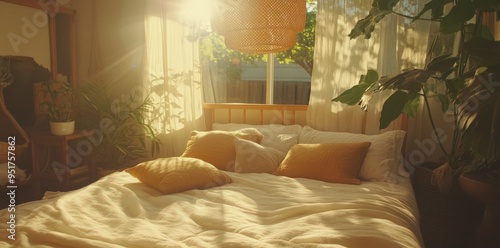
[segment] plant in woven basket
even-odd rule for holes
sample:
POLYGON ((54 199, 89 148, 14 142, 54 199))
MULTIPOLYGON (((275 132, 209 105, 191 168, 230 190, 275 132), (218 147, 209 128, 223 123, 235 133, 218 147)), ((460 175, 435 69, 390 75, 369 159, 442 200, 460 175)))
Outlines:
MULTIPOLYGON (((368 108, 371 97, 379 92, 390 91, 391 95, 384 103, 380 119, 380 129, 385 128, 402 113, 415 118, 419 106, 422 101, 427 110, 428 116, 440 147, 447 160, 435 173, 441 186, 445 191, 450 185, 452 175, 487 168, 498 167, 500 155, 500 133, 498 129, 500 125, 500 60, 500 42, 494 40, 492 33, 482 23, 483 16, 488 12, 500 11, 500 1, 440 0, 430 0, 417 16, 411 17, 414 21, 422 20, 425 13, 430 11, 431 18, 426 20, 439 22, 439 37, 443 35, 455 34, 459 36, 460 41, 457 54, 443 54, 436 56, 422 69, 409 69, 397 75, 380 77, 373 69, 361 77, 359 84, 347 90, 332 100, 352 105, 359 104, 364 111, 368 108), (429 104, 430 98, 436 98, 440 102, 442 111, 449 111, 454 118, 453 139, 451 150, 447 150, 443 145, 431 114, 432 110, 429 104), (446 4, 451 4, 449 13, 444 11, 446 4), (475 19, 475 24, 467 24, 467 22, 475 19)), ((394 13, 393 7, 400 1, 374 0, 369 15, 358 22, 349 35, 352 39, 362 35, 369 39, 377 23, 387 15, 394 13)), ((453 44, 444 43, 445 50, 453 50, 453 44)), ((437 44, 436 39, 430 48, 431 53, 437 44)))

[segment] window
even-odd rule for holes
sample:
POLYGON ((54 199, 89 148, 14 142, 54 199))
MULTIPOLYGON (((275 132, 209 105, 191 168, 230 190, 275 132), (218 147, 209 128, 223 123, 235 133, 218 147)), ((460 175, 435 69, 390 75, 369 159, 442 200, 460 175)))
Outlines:
POLYGON ((316 5, 314 1, 308 1, 308 10, 305 29, 298 35, 296 45, 292 48, 281 53, 264 55, 258 54, 246 54, 230 50, 225 47, 223 38, 212 32, 209 24, 199 30, 197 34, 200 39, 200 48, 202 80, 204 89, 204 101, 211 103, 251 103, 298 104, 307 105, 309 101, 311 76, 313 65, 313 61, 316 15, 316 5))

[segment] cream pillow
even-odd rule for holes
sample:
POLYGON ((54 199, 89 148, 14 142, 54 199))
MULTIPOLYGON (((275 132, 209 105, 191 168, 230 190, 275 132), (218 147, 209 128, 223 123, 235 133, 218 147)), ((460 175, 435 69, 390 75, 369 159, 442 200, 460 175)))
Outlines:
POLYGON ((304 144, 331 143, 343 143, 366 142, 372 142, 359 173, 360 178, 364 180, 377 181, 396 181, 398 177, 408 176, 399 172, 400 167, 402 167, 401 150, 404 142, 405 132, 401 130, 389 131, 381 134, 373 135, 355 134, 351 133, 319 131, 305 125, 299 137, 299 143, 304 144))
POLYGON ((143 183, 165 194, 175 193, 193 189, 205 189, 233 182, 230 177, 210 164, 199 159, 183 157, 172 157, 170 158, 163 158, 141 163, 125 170, 127 172, 138 179, 143 183))
POLYGON ((298 144, 293 146, 274 174, 276 175, 283 176, 313 179, 332 183, 361 184, 357 176, 369 147, 371 146, 369 142, 361 143, 344 143, 322 144, 298 144))
POLYGON ((287 153, 291 146, 298 143, 298 137, 302 129, 301 125, 282 125, 278 124, 256 125, 247 124, 227 123, 224 124, 220 123, 214 123, 211 127, 215 130, 236 131, 245 128, 254 128, 263 134, 263 138, 260 144, 267 147, 272 147, 285 153, 287 153))
POLYGON ((248 128, 233 132, 221 131, 193 131, 191 134, 191 139, 188 141, 186 149, 182 155, 182 157, 191 157, 200 159, 213 165, 220 170, 233 171, 236 154, 234 146, 234 142, 235 138, 239 138, 249 140, 258 143, 262 140, 262 134, 254 128, 248 128))
POLYGON ((242 139, 235 139, 234 143, 236 151, 235 167, 234 171, 238 173, 273 173, 280 164, 285 157, 285 153, 271 147, 266 147, 250 141, 242 139))

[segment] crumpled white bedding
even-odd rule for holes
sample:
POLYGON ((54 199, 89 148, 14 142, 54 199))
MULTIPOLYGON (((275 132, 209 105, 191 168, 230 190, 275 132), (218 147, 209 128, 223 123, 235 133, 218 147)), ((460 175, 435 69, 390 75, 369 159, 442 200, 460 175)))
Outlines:
MULTIPOLYGON (((137 179, 124 172, 118 172, 102 179, 84 188, 70 192, 52 196, 48 199, 24 204, 16 207, 16 241, 7 240, 6 228, 2 228, 3 236, 0 240, 0 247, 163 247, 359 247, 418 247, 422 245, 418 220, 418 212, 410 182, 396 184, 381 182, 364 182, 360 185, 335 184, 307 179, 296 179, 264 174, 243 174, 229 173, 234 183, 205 190, 192 190, 177 194, 165 195, 140 183, 137 179)), ((5 209, 0 211, 0 218, 4 226, 10 213, 5 209)))

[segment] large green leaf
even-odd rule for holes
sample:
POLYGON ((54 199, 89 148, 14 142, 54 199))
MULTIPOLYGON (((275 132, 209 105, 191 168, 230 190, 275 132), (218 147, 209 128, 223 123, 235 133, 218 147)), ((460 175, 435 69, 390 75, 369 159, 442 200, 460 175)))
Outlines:
POLYGON ((457 32, 461 30, 465 23, 474 17, 476 9, 474 5, 471 0, 458 0, 456 5, 454 5, 448 14, 444 16, 440 25, 440 32, 447 34, 453 33, 457 32))
POLYGON ((375 25, 383 19, 386 15, 390 14, 393 8, 400 0, 374 0, 372 3, 372 7, 368 15, 364 18, 358 21, 348 36, 352 39, 356 38, 361 35, 364 35, 365 39, 370 39, 371 35, 375 28, 375 25))
POLYGON ((418 14, 414 19, 415 20, 419 19, 424 14, 428 11, 431 10, 431 18, 433 19, 437 19, 443 16, 444 14, 444 8, 445 4, 453 2, 453 0, 432 0, 425 4, 425 5, 423 9, 418 14))
POLYGON ((408 97, 408 93, 401 91, 397 91, 391 95, 384 103, 380 119, 380 129, 384 129, 385 128, 402 113, 407 101, 408 97))
POLYGON ((331 100, 335 101, 350 105, 352 106, 353 105, 358 104, 366 90, 370 85, 368 84, 362 84, 360 85, 356 85, 340 94, 340 95, 333 99, 331 100))
POLYGON ((412 70, 409 70, 394 76, 390 76, 384 77, 379 80, 380 88, 381 90, 388 89, 392 89, 403 90, 408 91, 414 93, 420 92, 423 86, 427 81, 430 77, 435 75, 435 72, 427 70, 416 69, 412 70))
POLYGON ((375 82, 379 79, 379 75, 378 74, 375 70, 369 69, 366 75, 362 75, 360 82, 365 82, 363 83, 371 84, 375 82))
POLYGON ((404 107, 403 112, 404 113, 409 116, 412 117, 416 117, 418 112, 418 108, 420 104, 420 95, 418 94, 409 94, 408 97, 408 99, 404 107))
POLYGON ((458 58, 456 57, 451 57, 450 54, 445 54, 432 59, 426 66, 426 70, 432 71, 439 72, 442 74, 446 74, 451 70, 453 70, 455 64, 458 60, 458 58))
POLYGON ((367 75, 362 75, 358 84, 347 90, 332 100, 335 101, 350 105, 358 104, 368 88, 378 81, 378 73, 374 70, 368 70, 367 75))
POLYGON ((441 104, 441 109, 443 113, 447 111, 449 108, 450 100, 447 95, 441 94, 439 94, 437 95, 439 100, 441 104))
POLYGON ((422 90, 423 86, 431 76, 435 75, 435 72, 424 70, 416 69, 412 70, 406 71, 397 75, 391 76, 385 76, 379 79, 376 84, 372 84, 370 88, 368 88, 363 95, 359 104, 362 110, 366 110, 368 108, 369 102, 373 94, 386 90, 396 90, 409 92, 410 94, 414 94, 418 93, 422 90))

